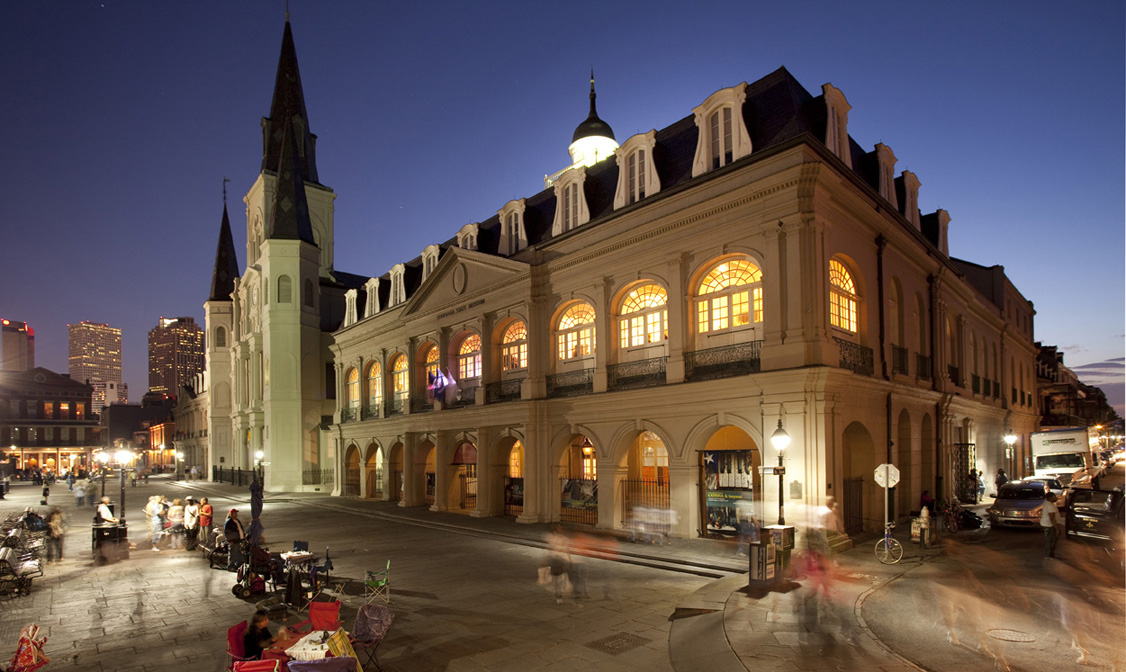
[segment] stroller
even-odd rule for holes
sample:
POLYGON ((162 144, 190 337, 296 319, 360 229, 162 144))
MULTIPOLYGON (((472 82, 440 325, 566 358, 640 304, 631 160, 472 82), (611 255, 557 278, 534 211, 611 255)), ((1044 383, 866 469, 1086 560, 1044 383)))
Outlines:
POLYGON ((276 592, 278 584, 284 582, 283 569, 283 563, 280 556, 276 557, 263 545, 259 544, 253 545, 244 540, 242 546, 244 553, 244 562, 236 571, 237 580, 231 591, 236 597, 247 598, 255 594, 263 594, 266 590, 266 580, 270 581, 276 592))

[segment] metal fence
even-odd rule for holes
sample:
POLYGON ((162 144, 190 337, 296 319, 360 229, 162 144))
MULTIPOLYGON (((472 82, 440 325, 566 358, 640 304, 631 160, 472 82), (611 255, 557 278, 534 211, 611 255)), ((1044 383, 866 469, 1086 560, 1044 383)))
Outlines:
POLYGON ((521 397, 521 385, 524 378, 498 381, 486 384, 486 403, 495 403, 519 400, 521 397))
POLYGON ((212 476, 212 481, 219 483, 228 483, 238 486, 248 486, 254 479, 254 470, 246 470, 239 468, 224 468, 213 465, 212 476))
POLYGON ((761 368, 761 352, 762 340, 732 345, 685 352, 685 371, 686 379, 691 381, 708 380, 757 373, 761 368))
POLYGON ((524 479, 511 477, 506 476, 504 480, 504 514, 507 516, 518 516, 523 513, 524 495, 524 479))
POLYGON ((641 531, 645 534, 667 537, 671 526, 671 513, 670 486, 668 480, 623 480, 621 484, 623 512, 622 521, 625 528, 634 531, 641 531))
POLYGON ((607 365, 607 380, 608 388, 612 390, 622 390, 644 388, 662 385, 666 383, 666 368, 668 356, 607 365))
POLYGON ((598 525, 598 493, 596 480, 574 479, 561 478, 560 482, 561 486, 561 507, 560 518, 562 522, 590 525, 598 525))
POLYGON ((834 337, 839 349, 840 356, 839 363, 840 367, 862 375, 872 376, 874 372, 874 361, 872 349, 843 339, 834 337))
POLYGON ((334 485, 334 473, 333 469, 306 469, 302 471, 302 485, 334 485))

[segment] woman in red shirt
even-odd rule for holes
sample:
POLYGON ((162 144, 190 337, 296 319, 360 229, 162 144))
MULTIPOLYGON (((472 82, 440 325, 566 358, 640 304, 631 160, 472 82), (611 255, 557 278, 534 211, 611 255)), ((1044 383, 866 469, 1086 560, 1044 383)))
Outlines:
POLYGON ((200 500, 199 513, 200 539, 203 539, 205 544, 210 545, 211 537, 211 529, 213 521, 213 508, 205 496, 200 500))

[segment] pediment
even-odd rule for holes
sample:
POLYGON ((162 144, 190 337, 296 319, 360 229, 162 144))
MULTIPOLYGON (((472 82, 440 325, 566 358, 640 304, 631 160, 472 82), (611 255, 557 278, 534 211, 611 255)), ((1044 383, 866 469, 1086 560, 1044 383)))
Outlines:
POLYGON ((448 249, 430 275, 408 301, 405 313, 407 315, 445 309, 454 309, 470 301, 472 297, 496 287, 528 276, 529 264, 506 258, 455 247, 448 249))

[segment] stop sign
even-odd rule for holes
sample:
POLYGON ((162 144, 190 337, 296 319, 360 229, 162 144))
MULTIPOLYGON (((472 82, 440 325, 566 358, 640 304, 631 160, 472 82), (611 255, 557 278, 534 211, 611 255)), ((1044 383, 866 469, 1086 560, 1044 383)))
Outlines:
POLYGON ((900 479, 900 473, 898 469, 895 465, 888 463, 877 466, 874 472, 874 478, 877 484, 884 488, 888 488, 896 486, 900 479))

